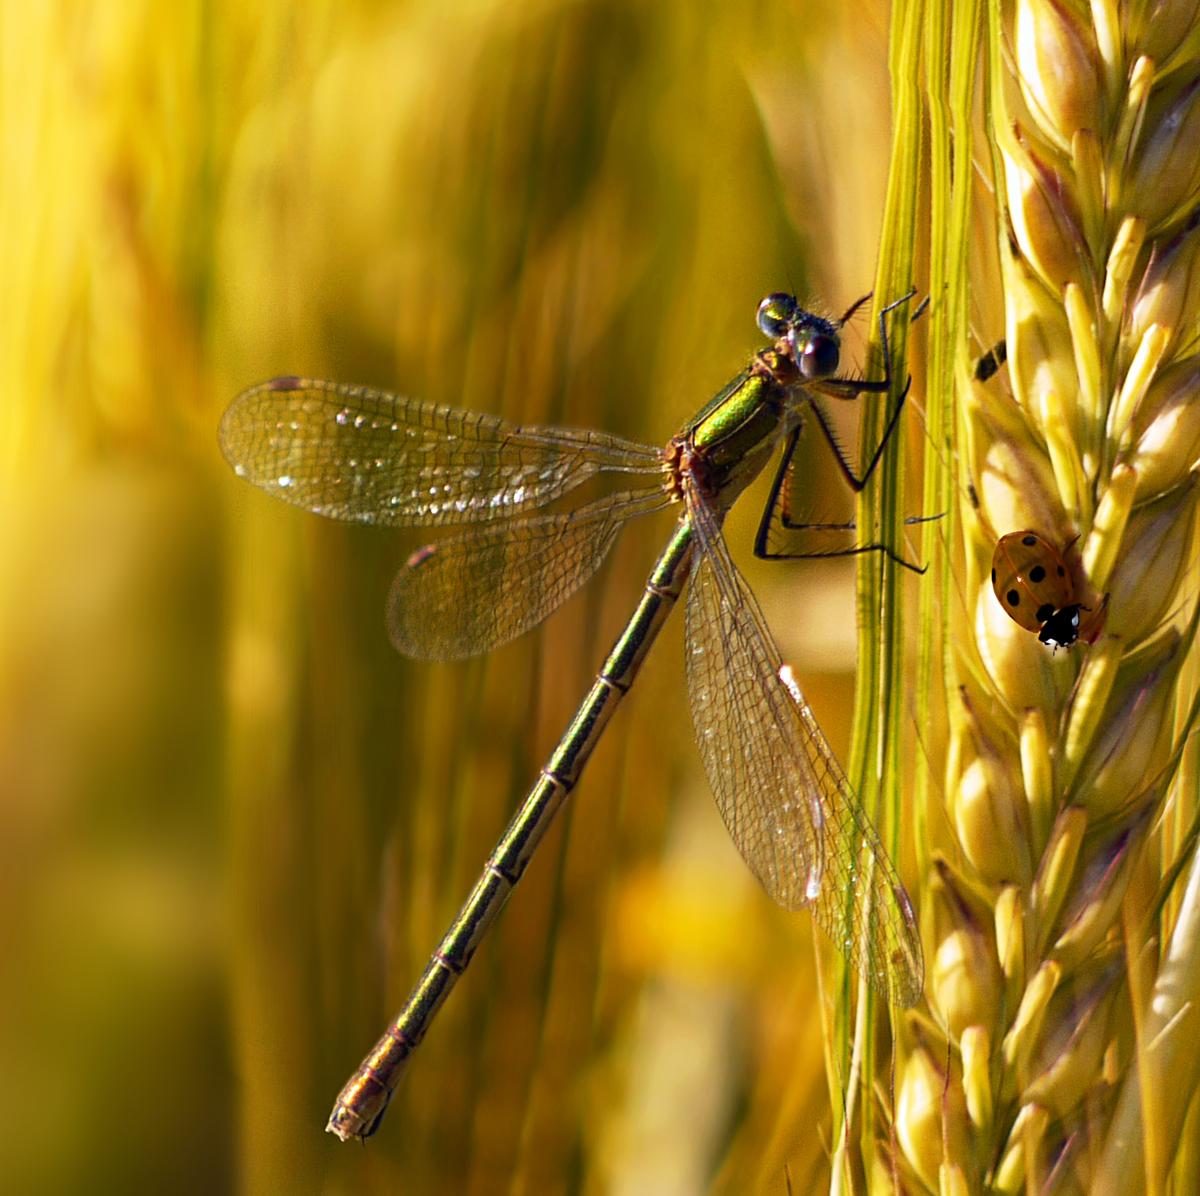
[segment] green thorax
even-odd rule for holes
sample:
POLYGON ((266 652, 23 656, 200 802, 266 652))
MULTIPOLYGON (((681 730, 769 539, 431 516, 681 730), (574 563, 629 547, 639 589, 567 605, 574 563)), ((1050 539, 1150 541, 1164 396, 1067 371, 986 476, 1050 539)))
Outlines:
POLYGON ((770 349, 759 355, 751 367, 736 377, 708 403, 675 440, 688 448, 695 478, 721 509, 727 509, 764 467, 781 437, 794 426, 797 415, 790 388, 797 374, 788 359, 770 349))

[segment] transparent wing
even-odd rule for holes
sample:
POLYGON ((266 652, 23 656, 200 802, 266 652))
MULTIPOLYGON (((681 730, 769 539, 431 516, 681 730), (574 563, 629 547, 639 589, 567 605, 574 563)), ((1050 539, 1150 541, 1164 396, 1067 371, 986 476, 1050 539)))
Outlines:
POLYGON ((690 490, 688 508, 697 537, 698 556, 687 601, 687 667, 694 727, 710 784, 732 839, 770 896, 787 909, 809 905, 816 921, 853 965, 881 994, 909 1007, 919 999, 923 984, 923 958, 912 908, 898 875, 799 691, 789 689, 779 677, 780 659, 755 598, 729 558, 716 515, 690 490))
POLYGON ((400 652, 414 658, 448 660, 484 653, 513 639, 540 623, 596 571, 626 520, 661 508, 671 501, 661 488, 612 495, 567 513, 527 517, 460 535, 418 550, 395 578, 389 597, 387 619, 391 641, 400 652))
POLYGON ((663 466, 659 450, 595 431, 517 426, 493 416, 450 408, 363 387, 290 377, 278 378, 240 393, 224 414, 219 435, 222 451, 237 474, 268 492, 306 510, 337 519, 380 525, 427 526, 500 520, 516 512, 544 506, 601 471, 661 475, 663 466))

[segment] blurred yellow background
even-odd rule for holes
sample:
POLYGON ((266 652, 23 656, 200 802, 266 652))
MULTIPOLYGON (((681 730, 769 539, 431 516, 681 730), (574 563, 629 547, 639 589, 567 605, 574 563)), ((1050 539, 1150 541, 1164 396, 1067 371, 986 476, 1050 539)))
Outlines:
MULTIPOLYGON (((420 538, 330 524, 274 503, 233 479, 215 444, 220 411, 239 389, 281 372, 337 377, 532 421, 595 426, 659 444, 759 347, 753 313, 765 292, 790 288, 838 313, 872 285, 889 141, 886 9, 811 2, 653 5, 629 0, 372 3, 14 3, 0 4, 0 487, 0 890, 4 912, 0 1012, 0 1187, 9 1192, 725 1192, 813 1190, 825 1169, 829 1120, 809 922, 772 908, 727 841, 692 744, 676 618, 525 880, 416 1056, 378 1136, 359 1148, 322 1132, 334 1094, 396 1008, 569 716, 635 597, 671 518, 632 528, 600 577, 535 635, 467 666, 416 664, 391 653, 381 615, 391 574, 420 538)), ((761 566, 750 558, 758 489, 730 517, 727 536, 839 755, 847 744, 854 634, 850 563, 761 566)))

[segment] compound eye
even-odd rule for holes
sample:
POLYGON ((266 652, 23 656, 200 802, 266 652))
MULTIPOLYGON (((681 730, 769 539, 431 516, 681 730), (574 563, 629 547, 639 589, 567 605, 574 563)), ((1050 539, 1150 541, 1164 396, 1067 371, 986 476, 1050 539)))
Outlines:
POLYGON ((784 293, 773 293, 762 300, 758 308, 757 323, 760 330, 764 335, 773 340, 785 335, 799 308, 797 301, 794 296, 784 293))
POLYGON ((829 377, 838 369, 840 351, 837 339, 824 333, 809 334, 805 339, 796 338, 793 342, 794 356, 802 375, 807 379, 813 380, 829 377))

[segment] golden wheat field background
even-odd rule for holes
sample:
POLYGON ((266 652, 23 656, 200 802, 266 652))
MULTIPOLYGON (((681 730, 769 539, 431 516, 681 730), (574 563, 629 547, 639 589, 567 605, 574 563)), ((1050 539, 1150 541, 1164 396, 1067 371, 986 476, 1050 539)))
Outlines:
MULTIPOLYGON (((831 1136, 810 922, 774 910, 730 847, 700 770, 687 712, 678 625, 668 629, 547 844, 413 1062, 379 1135, 359 1148, 322 1132, 332 1097, 414 979, 634 600, 668 520, 631 529, 601 577, 538 632, 486 659, 459 666, 408 663, 390 651, 381 616, 391 574, 420 538, 331 525, 277 505, 233 479, 215 443, 219 413, 239 389, 281 372, 362 382, 528 421, 572 423, 661 443, 758 348, 753 311, 766 292, 790 288, 838 312, 873 285, 889 148, 888 11, 879 4, 652 5, 621 1, 161 4, 0 6, 0 454, 0 891, 4 913, 0 1005, 0 1185, 9 1192, 781 1192, 819 1187, 831 1136)), ((750 560, 754 498, 729 519, 728 538, 839 755, 848 740, 855 626, 850 564, 766 567, 750 560)))

